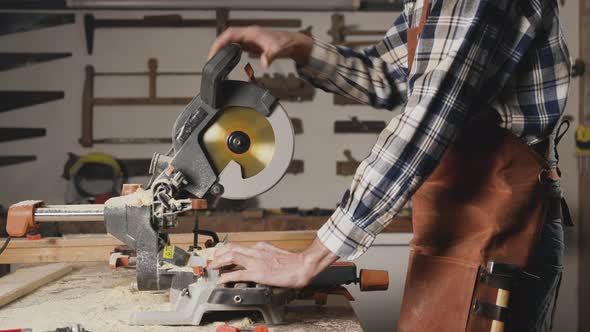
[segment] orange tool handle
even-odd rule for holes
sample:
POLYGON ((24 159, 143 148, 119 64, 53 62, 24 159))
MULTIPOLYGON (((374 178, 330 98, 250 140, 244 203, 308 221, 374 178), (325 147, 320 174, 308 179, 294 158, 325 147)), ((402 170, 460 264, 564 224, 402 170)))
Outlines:
POLYGON ((373 270, 361 269, 359 278, 360 280, 360 291, 380 291, 387 290, 389 285, 389 276, 387 271, 379 270, 373 270))
POLYGON ((18 203, 11 206, 8 211, 6 231, 11 237, 20 237, 24 236, 29 232, 38 228, 37 224, 35 221, 35 210, 39 207, 43 206, 45 202, 38 200, 31 200, 18 203))

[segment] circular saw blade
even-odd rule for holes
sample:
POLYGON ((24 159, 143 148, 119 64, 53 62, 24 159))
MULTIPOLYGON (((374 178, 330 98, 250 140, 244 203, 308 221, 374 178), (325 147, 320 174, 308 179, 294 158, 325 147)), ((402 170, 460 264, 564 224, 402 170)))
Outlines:
POLYGON ((243 178, 249 178, 259 173, 270 164, 275 150, 275 137, 272 126, 266 118, 254 109, 243 107, 227 107, 219 117, 203 134, 203 145, 208 154, 216 172, 220 174, 223 170, 232 160, 236 162, 240 165, 243 178), (229 143, 230 138, 233 133, 242 133, 246 135, 249 147, 243 152, 238 153, 231 150, 229 143))
POLYGON ((290 119, 282 106, 278 103, 268 118, 251 108, 237 107, 228 107, 212 125, 204 131, 203 144, 218 175, 218 183, 223 186, 224 190, 221 197, 228 199, 247 199, 264 193, 280 181, 285 174, 293 157, 294 149, 294 132, 290 119), (234 149, 241 153, 235 153, 228 143, 236 132, 244 133, 247 137, 246 144, 240 149, 234 149))

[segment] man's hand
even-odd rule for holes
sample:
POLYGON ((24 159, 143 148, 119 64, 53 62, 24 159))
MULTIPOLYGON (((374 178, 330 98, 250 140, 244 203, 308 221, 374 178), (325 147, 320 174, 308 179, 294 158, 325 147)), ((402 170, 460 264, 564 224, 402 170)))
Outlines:
POLYGON ((256 56, 260 56, 262 67, 267 68, 276 58, 290 58, 299 64, 305 65, 308 62, 313 44, 312 38, 302 33, 279 31, 272 31, 256 26, 241 28, 227 28, 215 41, 210 50, 208 58, 210 59, 224 46, 230 43, 237 43, 241 45, 244 51, 256 56))
POLYGON ((243 267, 245 269, 224 273, 220 276, 219 283, 236 282, 254 282, 271 286, 295 288, 301 288, 305 286, 318 274, 339 258, 326 248, 316 239, 309 248, 299 254, 283 250, 263 241, 253 246, 247 246, 229 243, 216 251, 214 259, 209 266, 216 269, 233 264, 243 267))

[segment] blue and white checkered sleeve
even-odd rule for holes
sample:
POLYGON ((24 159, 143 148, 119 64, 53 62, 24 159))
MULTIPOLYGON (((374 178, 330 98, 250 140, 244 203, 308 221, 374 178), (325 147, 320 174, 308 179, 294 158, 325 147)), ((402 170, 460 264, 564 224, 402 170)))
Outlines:
POLYGON ((401 14, 396 20, 383 39, 377 44, 359 51, 348 48, 340 47, 315 39, 308 65, 298 67, 298 73, 312 84, 326 91, 335 93, 374 107, 391 110, 405 101, 406 91, 407 67, 406 33, 407 27, 404 14, 401 14))

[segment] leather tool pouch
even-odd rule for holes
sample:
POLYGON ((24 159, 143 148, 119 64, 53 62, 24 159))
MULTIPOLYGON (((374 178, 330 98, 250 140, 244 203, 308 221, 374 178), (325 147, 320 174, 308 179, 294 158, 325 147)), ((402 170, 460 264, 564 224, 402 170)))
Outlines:
POLYGON ((477 282, 479 267, 475 264, 470 264, 463 261, 447 257, 424 255, 412 250, 410 254, 410 260, 404 294, 404 302, 400 316, 399 331, 438 331, 442 332, 449 331, 465 331, 472 301, 473 290, 477 282), (423 278, 428 275, 435 276, 437 278, 423 278))
POLYGON ((510 294, 520 282, 538 282, 538 278, 511 264, 494 263, 494 268, 479 266, 451 258, 446 257, 425 255, 412 251, 410 255, 410 269, 408 273, 404 296, 404 303, 399 324, 399 331, 431 331, 450 332, 463 331, 470 332, 493 331, 510 331, 510 294), (424 278, 424 275, 436 275, 436 279, 424 278))
POLYGON ((514 265, 495 262, 495 263, 490 262, 486 267, 480 267, 473 295, 466 331, 470 332, 481 331, 509 331, 510 321, 510 295, 520 282, 532 282, 526 279, 538 279, 538 277, 527 273, 520 268, 514 265))

